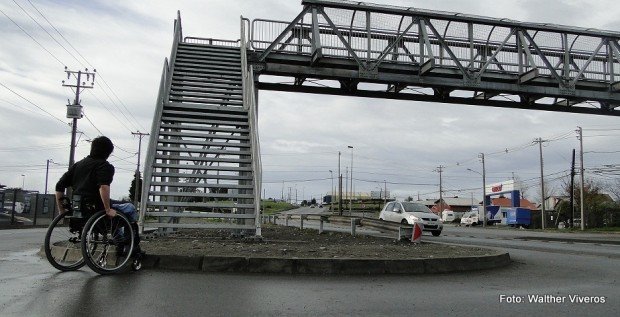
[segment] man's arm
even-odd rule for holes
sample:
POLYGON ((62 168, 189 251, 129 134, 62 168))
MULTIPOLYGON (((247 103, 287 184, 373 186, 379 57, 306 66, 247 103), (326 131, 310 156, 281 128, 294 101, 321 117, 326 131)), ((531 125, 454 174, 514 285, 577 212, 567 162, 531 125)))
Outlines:
POLYGON ((71 185, 71 181, 73 176, 73 166, 69 170, 63 174, 55 186, 55 195, 57 208, 59 211, 59 215, 67 211, 63 208, 61 200, 64 196, 65 189, 71 185))
POLYGON ((63 207, 62 204, 61 200, 64 195, 64 192, 56 191, 55 194, 56 203, 59 214, 66 212, 63 207))
POLYGON ((111 208, 110 199, 110 186, 108 185, 101 185, 99 189, 99 191, 106 213, 108 216, 112 217, 116 216, 116 210, 115 210, 111 208))

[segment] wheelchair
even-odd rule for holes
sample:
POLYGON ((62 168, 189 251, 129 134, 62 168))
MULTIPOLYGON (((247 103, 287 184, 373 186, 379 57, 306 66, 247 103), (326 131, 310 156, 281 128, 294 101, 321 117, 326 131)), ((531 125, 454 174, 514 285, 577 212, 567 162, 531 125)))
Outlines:
POLYGON ((93 205, 83 204, 78 196, 70 202, 66 197, 62 199, 62 208, 66 211, 55 217, 47 230, 44 243, 45 255, 50 264, 60 271, 70 271, 77 270, 87 264, 96 273, 104 275, 123 272, 128 270, 131 265, 131 270, 138 271, 142 266, 142 253, 135 252, 137 245, 136 234, 128 218, 123 214, 119 212, 116 217, 111 218, 106 215, 104 211, 96 211, 93 205))

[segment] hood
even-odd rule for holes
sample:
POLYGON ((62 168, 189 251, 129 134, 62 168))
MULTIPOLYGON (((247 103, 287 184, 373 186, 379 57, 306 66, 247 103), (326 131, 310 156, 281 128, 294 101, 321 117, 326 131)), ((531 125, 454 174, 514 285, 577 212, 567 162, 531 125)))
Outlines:
POLYGON ((407 212, 406 214, 414 216, 420 218, 427 218, 437 220, 441 219, 436 215, 431 213, 423 212, 407 212))

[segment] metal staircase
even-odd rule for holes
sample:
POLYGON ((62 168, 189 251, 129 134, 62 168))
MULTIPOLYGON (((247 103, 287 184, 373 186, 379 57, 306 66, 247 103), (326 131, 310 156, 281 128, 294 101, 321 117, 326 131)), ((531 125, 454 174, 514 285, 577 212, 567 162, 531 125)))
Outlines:
POLYGON ((180 14, 175 22, 175 35, 169 64, 165 63, 146 161, 142 194, 141 219, 144 228, 182 228, 235 229, 260 235, 259 211, 260 207, 260 157, 259 153, 254 89, 245 54, 245 35, 243 41, 228 41, 182 37, 180 14))

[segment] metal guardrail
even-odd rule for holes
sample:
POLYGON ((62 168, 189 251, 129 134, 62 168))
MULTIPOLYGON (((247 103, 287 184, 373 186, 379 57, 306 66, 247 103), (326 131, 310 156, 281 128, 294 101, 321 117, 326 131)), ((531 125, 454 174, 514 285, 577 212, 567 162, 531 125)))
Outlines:
POLYGON ((376 219, 353 217, 315 214, 309 214, 297 213, 293 214, 283 213, 284 214, 266 215, 261 215, 261 223, 265 224, 269 223, 274 224, 278 224, 278 220, 284 219, 284 226, 289 226, 289 220, 299 220, 299 225, 300 229, 304 229, 304 222, 309 220, 318 221, 319 223, 319 234, 324 233, 324 223, 339 223, 346 226, 349 225, 351 235, 356 235, 356 230, 357 226, 371 228, 382 232, 393 233, 394 238, 399 241, 406 240, 410 240, 413 233, 413 226, 407 225, 407 226, 397 223, 383 221, 376 219))

